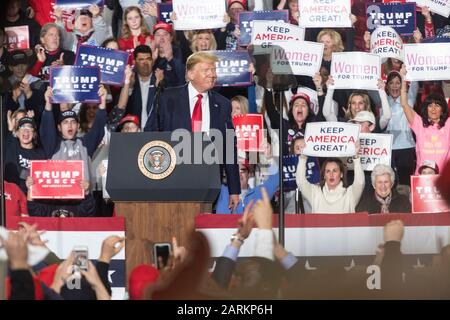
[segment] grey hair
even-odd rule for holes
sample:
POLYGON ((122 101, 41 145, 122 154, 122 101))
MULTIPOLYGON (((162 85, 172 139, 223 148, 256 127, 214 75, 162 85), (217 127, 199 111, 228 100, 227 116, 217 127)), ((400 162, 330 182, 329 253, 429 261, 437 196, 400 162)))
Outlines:
POLYGON ((371 174, 371 178, 372 186, 375 187, 375 180, 377 176, 380 176, 385 174, 389 174, 390 176, 392 185, 394 185, 395 179, 395 174, 393 170, 390 166, 383 164, 377 164, 374 168, 371 174))
POLYGON ((46 23, 41 29, 40 34, 40 38, 44 37, 49 30, 49 29, 54 28, 56 28, 58 31, 60 38, 61 36, 61 32, 59 26, 55 23, 46 23))

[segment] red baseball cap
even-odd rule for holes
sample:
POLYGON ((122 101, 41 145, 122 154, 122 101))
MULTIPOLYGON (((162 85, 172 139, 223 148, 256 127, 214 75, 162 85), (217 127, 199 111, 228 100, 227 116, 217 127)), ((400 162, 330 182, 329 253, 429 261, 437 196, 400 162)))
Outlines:
POLYGON ((310 99, 309 95, 308 95, 304 93, 298 93, 293 96, 292 97, 290 101, 290 104, 293 104, 295 100, 299 99, 300 98, 304 99, 307 103, 309 107, 310 103, 310 99))
POLYGON ((139 128, 140 125, 139 118, 135 115, 128 114, 122 118, 118 124, 118 129, 120 130, 123 124, 125 124, 127 122, 131 122, 135 123, 139 128))
POLYGON ((163 22, 159 22, 153 26, 153 35, 157 30, 162 29, 163 29, 171 34, 173 33, 173 28, 172 24, 167 23, 163 22))

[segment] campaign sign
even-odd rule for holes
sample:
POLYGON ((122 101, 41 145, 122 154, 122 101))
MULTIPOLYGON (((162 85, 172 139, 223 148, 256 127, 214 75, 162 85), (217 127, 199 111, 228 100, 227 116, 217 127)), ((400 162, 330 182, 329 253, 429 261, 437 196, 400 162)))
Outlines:
POLYGON ((387 4, 379 3, 367 3, 366 5, 367 25, 368 31, 372 33, 372 31, 379 27, 386 26, 391 27, 401 35, 405 36, 412 35, 416 27, 416 3, 391 3, 387 4))
POLYGON ((104 0, 56 0, 55 2, 55 6, 60 7, 67 8, 82 9, 86 9, 90 6, 94 4, 96 4, 99 8, 103 8, 104 4, 104 0))
POLYGON ((253 76, 249 69, 251 61, 250 57, 247 51, 243 50, 234 51, 228 50, 209 51, 219 58, 219 60, 216 64, 216 72, 217 76, 216 85, 217 87, 232 86, 248 86, 252 84, 253 76))
POLYGON ((84 179, 84 160, 31 160, 30 173, 34 181, 34 183, 30 189, 32 199, 84 199, 84 190, 79 183, 84 179))
POLYGON ((76 58, 75 65, 80 66, 99 66, 101 78, 101 83, 116 85, 122 85, 125 78, 125 70, 129 56, 129 53, 122 51, 105 48, 86 45, 80 45, 78 48, 76 58))
POLYGON ((50 72, 50 85, 53 90, 53 94, 52 103, 67 103, 90 102, 99 103, 100 99, 98 95, 100 80, 100 72, 98 67, 65 66, 61 66, 57 67, 51 67, 50 72))
POLYGON ((11 51, 19 49, 28 49, 30 48, 29 39, 29 30, 27 25, 22 26, 10 27, 5 27, 6 40, 7 48, 8 51, 11 51))
POLYGON ((299 3, 299 26, 307 28, 341 28, 351 27, 352 25, 350 18, 351 10, 351 0, 301 0, 299 3))
POLYGON ((334 80, 334 89, 357 89, 378 90, 378 80, 381 76, 381 59, 379 55, 361 52, 332 52, 331 73, 330 73, 334 80))
POLYGON ((406 2, 415 2, 418 6, 422 7, 427 6, 429 7, 430 11, 440 15, 444 17, 449 17, 450 13, 450 0, 417 0, 411 1, 413 0, 409 0, 406 2))
POLYGON ((253 54, 270 54, 273 41, 287 41, 291 40, 298 41, 304 41, 305 29, 301 27, 287 23, 276 21, 254 21, 252 31, 252 40, 251 42, 254 46, 253 54))
POLYGON ((288 74, 313 76, 319 71, 321 66, 324 46, 322 43, 303 41, 275 41, 272 43, 271 64, 272 72, 275 74, 288 74))
POLYGON ((289 191, 297 189, 296 177, 296 173, 298 165, 298 160, 299 160, 297 155, 286 155, 284 156, 283 157, 283 181, 284 189, 285 191, 289 191))
POLYGON ((399 34, 391 27, 379 27, 371 34, 370 47, 371 53, 379 55, 384 62, 388 58, 394 58, 403 61, 403 41, 399 34))
MULTIPOLYGON (((360 147, 359 153, 362 166, 364 171, 373 171, 373 168, 378 164, 391 165, 392 145, 393 135, 389 134, 380 134, 364 133, 360 133, 359 137, 360 147)), ((348 169, 353 170, 353 158, 346 158, 348 169)))
POLYGON ((287 23, 289 21, 288 10, 275 10, 273 11, 260 11, 244 12, 240 12, 238 16, 239 23, 240 35, 238 42, 240 46, 246 46, 250 44, 252 39, 252 32, 254 21, 259 20, 285 22, 287 23))
POLYGON ((412 213, 428 213, 445 212, 449 212, 450 210, 449 206, 446 201, 442 196, 440 190, 435 186, 440 175, 423 175, 419 176, 411 176, 412 209, 412 213))
POLYGON ((202 0, 172 0, 173 11, 176 13, 176 19, 174 22, 174 26, 175 30, 187 30, 210 29, 225 27, 224 17, 226 12, 225 1, 221 0, 210 0, 206 1, 202 0))
POLYGON ((418 44, 404 44, 404 61, 407 71, 406 80, 411 81, 447 80, 450 79, 450 43, 422 43, 418 44))
POLYGON ((237 139, 237 146, 238 150, 248 152, 256 152, 265 151, 262 144, 263 140, 263 116, 260 114, 246 114, 244 115, 239 115, 233 116, 232 120, 234 126, 237 139))
POLYGON ((360 131, 360 126, 352 123, 338 122, 312 122, 306 124, 305 137, 305 142, 306 146, 303 151, 304 155, 319 157, 347 157, 355 155, 355 144, 358 140, 358 136, 360 131))
POLYGON ((172 3, 158 3, 157 6, 158 13, 157 18, 158 16, 158 22, 173 23, 171 19, 170 18, 172 11, 173 13, 173 8, 172 3))

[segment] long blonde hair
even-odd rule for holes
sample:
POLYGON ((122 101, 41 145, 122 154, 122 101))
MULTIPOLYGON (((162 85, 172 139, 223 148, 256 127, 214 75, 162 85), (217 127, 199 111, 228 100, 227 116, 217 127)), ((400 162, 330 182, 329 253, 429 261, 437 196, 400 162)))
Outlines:
POLYGON ((191 48, 192 52, 196 52, 199 51, 196 45, 196 43, 197 39, 200 34, 208 34, 210 37, 210 46, 208 50, 212 50, 213 51, 217 49, 217 43, 214 35, 212 31, 212 30, 207 29, 205 30, 200 30, 194 33, 191 40, 191 48))
POLYGON ((131 35, 131 31, 126 21, 126 18, 129 13, 133 11, 136 11, 139 15, 141 19, 141 23, 140 27, 142 35, 147 36, 151 34, 149 30, 145 24, 145 21, 141 11, 139 7, 135 6, 131 6, 126 8, 123 15, 122 36, 125 39, 129 39, 131 35))
POLYGON ((342 52, 344 51, 344 47, 341 35, 336 31, 332 29, 322 29, 324 30, 320 31, 317 37, 317 42, 320 42, 321 37, 325 35, 328 35, 331 39, 333 43, 333 52, 342 52))

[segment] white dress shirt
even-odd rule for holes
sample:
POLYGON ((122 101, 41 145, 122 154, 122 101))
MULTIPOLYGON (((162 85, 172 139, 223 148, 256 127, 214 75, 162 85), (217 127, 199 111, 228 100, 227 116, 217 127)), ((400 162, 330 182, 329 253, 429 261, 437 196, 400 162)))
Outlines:
MULTIPOLYGON (((202 102, 202 124, 201 131, 204 132, 209 132, 210 128, 210 116, 209 101, 208 92, 206 92, 201 95, 203 95, 202 102)), ((194 108, 197 101, 197 96, 199 93, 194 87, 191 83, 188 84, 189 100, 190 110, 191 120, 193 114, 194 108)))
POLYGON ((140 77, 139 78, 138 76, 140 85, 142 102, 141 121, 141 130, 143 130, 146 124, 148 117, 147 108, 148 96, 150 84, 150 78, 146 81, 142 81, 140 77))

